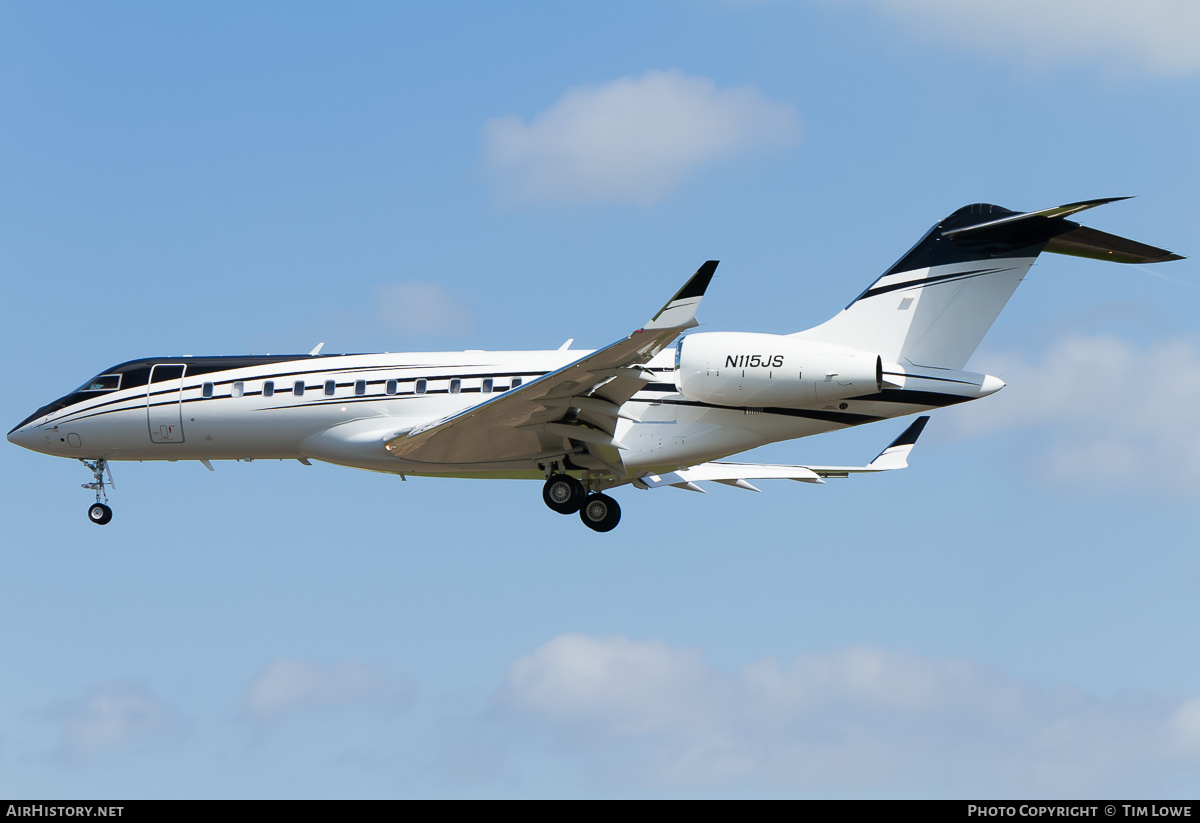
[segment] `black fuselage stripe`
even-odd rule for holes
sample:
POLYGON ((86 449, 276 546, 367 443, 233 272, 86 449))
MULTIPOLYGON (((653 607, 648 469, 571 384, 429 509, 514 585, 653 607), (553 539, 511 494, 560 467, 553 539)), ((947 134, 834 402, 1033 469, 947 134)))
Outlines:
MULTIPOLYGON (((316 399, 300 403, 286 404, 275 404, 257 409, 253 411, 271 411, 280 409, 310 408, 315 406, 344 405, 354 403, 409 399, 436 394, 452 394, 446 389, 428 391, 422 394, 414 392, 398 392, 394 395, 368 395, 345 397, 329 397, 322 395, 316 399)), ((138 402, 119 408, 112 408, 99 411, 90 408, 87 413, 82 413, 55 421, 55 425, 63 425, 110 414, 154 408, 163 408, 196 403, 207 403, 216 400, 235 400, 240 399, 223 395, 211 398, 197 397, 146 404, 138 402)), ((481 393, 481 388, 462 389, 462 394, 473 393, 481 393)), ((512 390, 506 387, 497 387, 493 393, 500 394, 512 390)), ((282 398, 291 395, 291 392, 277 392, 275 396, 282 398)), ((244 396, 259 396, 261 392, 247 392, 244 396)))
MULTIPOLYGON (((827 421, 850 426, 887 418, 879 416, 837 411, 774 407, 726 406, 682 399, 656 398, 639 399, 635 397, 631 401, 741 412, 749 412, 827 421)), ((881 402, 937 408, 969 401, 972 397, 940 393, 898 389, 849 398, 855 402, 881 402)), ((408 400, 434 394, 449 394, 448 390, 433 390, 425 393, 401 392, 394 395, 369 395, 349 397, 324 397, 301 403, 282 403, 260 408, 254 411, 266 411, 394 400, 408 400)), ((60 423, 69 423, 114 413, 143 409, 141 402, 127 407, 83 414, 60 423)), ((193 403, 200 403, 218 399, 237 399, 226 397, 216 398, 189 398, 182 401, 171 401, 149 404, 145 408, 160 408, 193 403)), ((288 393, 280 392, 281 398, 288 393)), ((508 390, 497 390, 497 394, 508 390)))
POLYGON ((664 399, 657 402, 667 405, 684 406, 744 413, 768 414, 817 420, 851 426, 886 419, 882 417, 854 413, 774 407, 725 406, 697 401, 664 399))
POLYGON ((968 401, 976 398, 967 396, 912 390, 895 389, 883 391, 878 393, 847 398, 856 402, 879 402, 920 405, 934 407, 942 407, 968 401))
MULTIPOLYGON (((232 385, 237 382, 254 382, 278 379, 281 383, 293 382, 302 374, 307 375, 330 373, 343 370, 328 370, 328 372, 287 372, 273 375, 230 378, 218 381, 201 381, 185 385, 144 392, 121 398, 115 398, 66 415, 55 422, 56 424, 74 422, 104 414, 100 409, 117 404, 129 404, 110 411, 125 411, 143 406, 149 407, 224 398, 228 399, 228 394, 210 398, 169 399, 164 402, 148 402, 150 398, 198 390, 206 382, 212 382, 216 386, 232 385)), ((464 380, 513 378, 518 377, 536 379, 549 372, 519 370, 494 373, 476 372, 465 374, 437 374, 430 376, 394 378, 401 384, 414 383, 421 378, 432 382, 456 379, 464 380)), ((381 399, 398 396, 405 393, 399 392, 395 395, 358 395, 344 400, 381 399)), ((277 389, 275 395, 293 394, 291 387, 285 386, 277 389)), ((315 379, 311 384, 313 392, 319 391, 325 381, 315 379)), ((478 393, 482 391, 480 387, 464 387, 460 393, 478 393)), ((511 389, 511 381, 509 386, 494 386, 493 391, 497 393, 511 389)), ((336 384, 340 387, 352 387, 357 380, 336 384)), ((386 384, 386 379, 372 380, 367 384, 386 384)), ((448 390, 432 389, 425 393, 449 393, 448 390)), ((394 370, 395 367, 377 368, 371 366, 371 370, 394 370)), ((262 392, 247 392, 246 395, 258 394, 262 392)), ((306 390, 310 384, 306 382, 306 390)))

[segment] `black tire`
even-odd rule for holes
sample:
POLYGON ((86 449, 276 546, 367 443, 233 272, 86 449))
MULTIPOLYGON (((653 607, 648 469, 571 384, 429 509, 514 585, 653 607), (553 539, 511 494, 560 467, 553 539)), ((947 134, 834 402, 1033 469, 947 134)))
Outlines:
POLYGON ((566 515, 572 514, 579 511, 586 495, 582 484, 577 480, 569 475, 563 474, 554 474, 548 478, 543 488, 543 499, 546 505, 555 512, 566 515))
POLYGON ((99 525, 104 525, 110 522, 112 518, 112 511, 110 507, 101 503, 96 503, 88 508, 88 517, 90 521, 99 525))
POLYGON ((579 511, 581 521, 589 528, 598 532, 609 532, 618 525, 621 515, 620 508, 616 500, 603 494, 593 494, 587 497, 579 511))

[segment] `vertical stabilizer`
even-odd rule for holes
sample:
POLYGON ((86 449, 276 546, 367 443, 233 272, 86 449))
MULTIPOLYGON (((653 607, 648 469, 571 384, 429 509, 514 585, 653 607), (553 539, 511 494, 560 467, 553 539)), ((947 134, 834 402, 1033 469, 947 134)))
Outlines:
POLYGON ((1167 251, 1080 226, 1065 217, 1120 198, 1110 198, 1070 204, 1036 212, 1020 213, 989 204, 975 204, 959 209, 933 227, 922 240, 833 319, 795 336, 838 344, 879 354, 887 362, 945 369, 962 369, 1039 254, 1045 251, 1130 263, 1158 262, 1182 258, 1167 251))

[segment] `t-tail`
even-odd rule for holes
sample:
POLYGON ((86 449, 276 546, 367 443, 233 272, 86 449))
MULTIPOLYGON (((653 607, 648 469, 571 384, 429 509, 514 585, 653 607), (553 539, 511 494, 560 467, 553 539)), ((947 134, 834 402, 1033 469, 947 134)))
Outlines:
POLYGON ((823 324, 792 336, 877 353, 884 362, 907 367, 961 370, 1040 253, 1049 252, 1126 263, 1150 263, 1184 259, 1165 250, 1082 226, 1066 218, 1087 209, 1126 198, 1108 198, 1081 202, 1023 214, 987 203, 964 206, 937 224, 916 245, 841 312, 823 324))

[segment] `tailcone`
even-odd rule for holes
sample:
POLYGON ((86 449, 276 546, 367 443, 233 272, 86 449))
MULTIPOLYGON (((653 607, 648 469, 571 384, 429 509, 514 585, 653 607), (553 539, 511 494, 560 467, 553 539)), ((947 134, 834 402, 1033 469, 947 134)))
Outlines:
POLYGON ((991 375, 925 367, 904 366, 895 363, 883 364, 883 390, 871 398, 879 401, 923 405, 931 408, 940 407, 973 400, 993 394, 1006 386, 1005 382, 999 378, 991 375))
POLYGON ((984 375, 984 378, 978 389, 978 396, 982 397, 994 394, 1006 386, 1006 383, 998 377, 991 375, 984 375))

